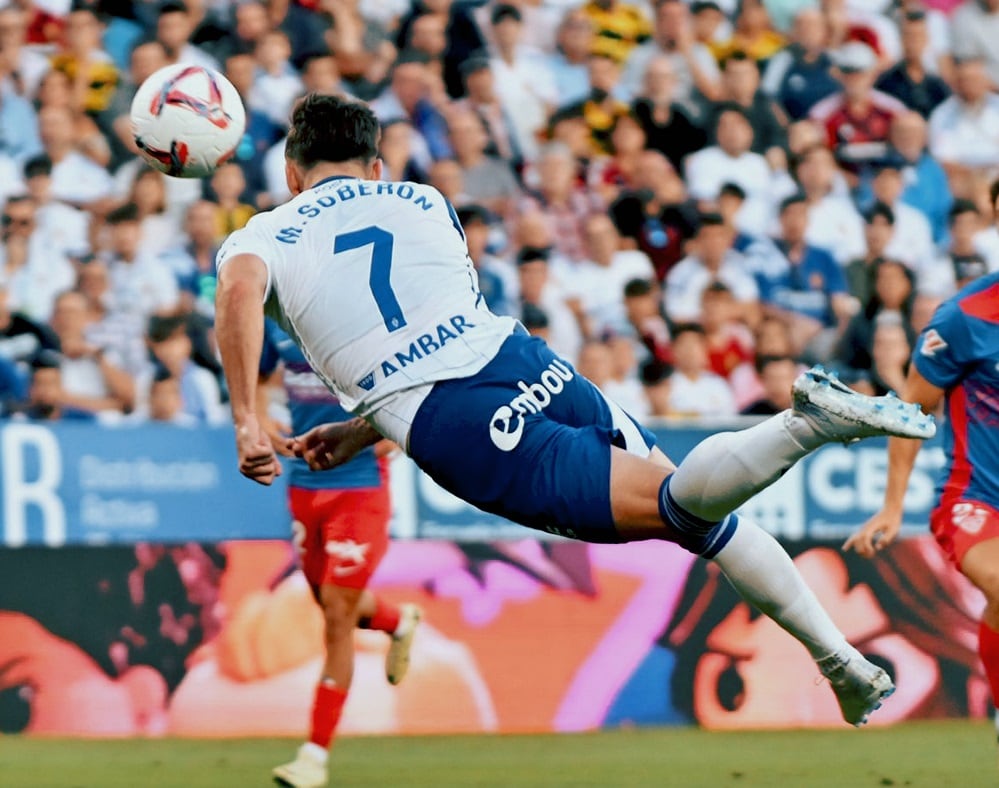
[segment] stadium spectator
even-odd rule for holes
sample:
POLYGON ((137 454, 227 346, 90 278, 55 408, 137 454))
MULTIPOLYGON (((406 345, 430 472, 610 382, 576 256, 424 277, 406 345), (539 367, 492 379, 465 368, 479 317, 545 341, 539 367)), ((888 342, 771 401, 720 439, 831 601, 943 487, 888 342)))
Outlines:
POLYGON ((587 181, 590 188, 600 194, 605 203, 610 204, 624 192, 633 190, 638 183, 639 171, 646 140, 645 134, 639 122, 631 113, 618 117, 610 134, 611 155, 599 157, 591 163, 587 173, 587 181))
POLYGON ((465 199, 482 205, 492 212, 502 217, 507 216, 512 208, 520 191, 517 181, 510 167, 504 160, 486 153, 489 143, 489 138, 481 117, 471 109, 453 108, 448 117, 451 145, 455 153, 455 157, 462 170, 463 191, 465 199))
POLYGON ((843 265, 855 258, 863 256, 865 250, 863 222, 857 210, 849 198, 836 192, 838 173, 832 153, 828 148, 816 144, 801 154, 795 168, 795 177, 805 195, 809 208, 809 224, 806 239, 809 244, 830 251, 838 262, 843 265))
POLYGON ((701 325, 704 330, 707 342, 709 364, 711 371, 723 378, 728 379, 736 368, 745 363, 751 363, 754 357, 754 342, 752 333, 740 318, 740 311, 730 289, 722 282, 716 281, 709 285, 703 292, 701 302, 701 325))
POLYGON ((195 427, 198 423, 197 419, 189 413, 185 412, 180 380, 169 372, 163 365, 157 365, 149 386, 147 397, 148 401, 148 417, 150 421, 185 427, 195 427))
POLYGON ((128 70, 119 81, 112 103, 100 117, 100 124, 108 135, 111 154, 111 167, 117 168, 123 165, 137 154, 131 128, 130 107, 138 87, 151 75, 168 64, 166 49, 158 41, 149 41, 137 44, 130 53, 128 70))
POLYGON ((123 367, 123 361, 116 357, 113 349, 90 344, 86 333, 89 317, 87 297, 77 291, 66 291, 56 298, 50 323, 59 340, 61 352, 60 364, 61 394, 59 405, 95 415, 116 413, 127 414, 134 408, 136 400, 135 381, 123 367))
POLYGON ((696 42, 705 46, 710 50, 712 46, 723 42, 729 39, 732 33, 732 27, 725 12, 716 0, 695 0, 690 5, 693 35, 696 42))
POLYGON ((27 402, 13 409, 15 414, 32 420, 45 421, 57 421, 62 420, 85 421, 93 420, 94 416, 91 412, 79 410, 64 404, 64 397, 60 367, 60 355, 57 351, 47 350, 40 353, 32 360, 27 402))
POLYGON ((758 288, 743 256, 731 248, 734 234, 718 213, 708 213, 700 215, 698 229, 690 246, 691 253, 671 269, 665 280, 664 303, 666 315, 676 323, 696 321, 701 318, 701 305, 703 292, 713 281, 721 281, 730 289, 739 307, 739 317, 751 325, 757 320, 759 311, 758 288))
POLYGON ((879 76, 875 84, 876 89, 897 99, 924 118, 928 118, 934 109, 950 95, 950 89, 942 78, 928 69, 926 63, 929 37, 925 10, 913 10, 902 13, 901 31, 903 54, 901 60, 879 76))
POLYGON ((603 390, 612 400, 638 419, 648 418, 651 414, 650 404, 638 376, 639 368, 636 352, 639 346, 635 338, 629 334, 621 334, 610 332, 604 342, 610 352, 612 362, 611 377, 603 386, 603 390))
POLYGON ((587 66, 589 55, 593 51, 594 31, 593 23, 582 9, 566 11, 559 26, 556 41, 556 51, 548 56, 548 66, 555 83, 556 92, 562 104, 572 104, 583 100, 589 92, 590 84, 587 66))
POLYGON ((668 417, 670 413, 669 397, 670 387, 670 376, 672 372, 672 367, 655 361, 651 361, 642 365, 640 369, 640 378, 644 394, 649 404, 650 415, 658 417, 668 417))
POLYGON ((103 26, 94 6, 78 3, 72 5, 65 21, 65 45, 51 57, 51 70, 64 74, 71 83, 72 107, 92 115, 106 110, 112 103, 119 79, 118 70, 111 57, 102 47, 103 26))
POLYGON ((44 153, 26 161, 24 168, 24 180, 28 195, 35 204, 37 228, 42 237, 49 239, 52 245, 63 255, 70 258, 84 256, 89 253, 90 245, 89 237, 90 217, 87 213, 60 201, 53 199, 51 191, 52 179, 52 163, 44 153))
POLYGON ((243 227, 256 212, 256 207, 240 201, 246 190, 246 179, 239 165, 233 162, 227 162, 214 171, 210 179, 210 188, 216 204, 216 236, 220 241, 230 233, 243 227))
POLYGON ((723 110, 729 104, 737 105, 743 109, 754 133, 751 150, 766 157, 773 170, 787 170, 785 148, 787 143, 783 117, 778 114, 771 99, 760 90, 760 72, 758 63, 739 49, 722 60, 722 85, 721 102, 717 109, 723 110))
POLYGON ((463 171, 460 164, 453 158, 448 157, 439 159, 433 162, 429 169, 427 179, 430 184, 440 191, 453 206, 462 206, 472 201, 465 191, 463 171))
POLYGON ((688 108, 676 100, 676 73, 673 61, 669 56, 657 54, 648 60, 644 74, 641 88, 632 105, 632 112, 642 127, 646 137, 646 147, 659 152, 667 158, 675 170, 681 173, 684 160, 691 154, 701 149, 705 144, 706 136, 702 128, 691 118, 688 108))
POLYGON ((179 303, 179 294, 175 278, 166 266, 140 247, 141 228, 136 207, 130 203, 108 213, 105 221, 108 226, 108 248, 104 255, 109 270, 112 298, 116 309, 130 312, 144 319, 153 314, 173 312, 179 303))
POLYGON ((402 118, 382 123, 379 154, 383 162, 383 178, 387 180, 412 180, 426 183, 426 175, 413 161, 413 147, 414 131, 412 125, 406 120, 402 118))
POLYGON ((199 201, 188 207, 185 218, 183 243, 178 244, 176 235, 172 240, 172 245, 159 258, 174 273, 180 292, 180 307, 183 312, 195 312, 210 317, 214 314, 214 300, 216 279, 215 262, 218 245, 216 206, 208 201, 199 201))
POLYGON ((550 324, 548 316, 543 309, 532 304, 524 304, 519 319, 526 330, 532 335, 540 338, 547 343, 550 341, 550 324))
POLYGON ((795 355, 814 362, 824 362, 830 357, 836 340, 855 310, 856 303, 849 295, 842 270, 828 251, 808 243, 806 239, 810 208, 803 194, 787 197, 781 204, 779 214, 780 234, 774 239, 766 239, 751 245, 746 252, 755 275, 765 312, 786 321, 790 325, 795 344, 795 355))
POLYGON ((256 43, 254 55, 257 66, 252 86, 247 97, 248 107, 263 115, 276 126, 283 128, 287 126, 292 105, 303 89, 301 77, 291 64, 292 47, 288 35, 280 30, 271 30, 261 36, 256 43))
POLYGON ((876 323, 871 349, 872 363, 869 377, 876 396, 892 392, 904 391, 905 381, 913 346, 910 336, 910 330, 897 317, 886 317, 876 323))
POLYGON ((587 62, 590 88, 588 94, 583 101, 565 108, 566 112, 572 113, 576 112, 582 116, 589 131, 591 155, 609 154, 612 149, 610 137, 618 119, 628 114, 628 105, 613 96, 613 90, 618 81, 620 69, 617 64, 611 57, 599 54, 591 54, 587 62))
POLYGON ((982 217, 975 203, 960 199, 955 201, 950 212, 949 241, 942 249, 942 258, 935 263, 932 283, 920 281, 920 291, 947 298, 958 290, 956 274, 965 260, 971 262, 982 259, 988 271, 999 269, 999 256, 985 242, 988 238, 982 227, 982 217))
POLYGON ((742 415, 774 415, 792 407, 792 385, 799 372, 799 366, 791 356, 759 356, 755 362, 755 367, 763 388, 763 396, 740 410, 742 415))
POLYGON ((190 43, 190 38, 194 30, 195 23, 187 6, 182 0, 167 0, 159 6, 156 22, 155 38, 163 47, 166 52, 169 63, 195 66, 217 70, 219 66, 215 59, 198 47, 190 43))
POLYGON ((971 59, 982 59, 988 79, 993 90, 999 90, 999 54, 996 50, 995 42, 999 39, 999 2, 995 0, 964 0, 954 13, 951 22, 951 44, 953 56, 960 61, 971 59))
POLYGON ((841 82, 842 90, 813 106, 809 116, 824 127, 826 138, 826 144, 834 150, 837 159, 845 166, 855 171, 885 158, 890 125, 894 117, 905 111, 905 105, 893 97, 874 89, 878 63, 877 55, 868 45, 858 41, 852 41, 842 46, 835 54, 834 76, 841 82))
POLYGON ((581 11, 593 24, 594 39, 592 45, 592 52, 612 58, 618 64, 625 60, 636 45, 646 42, 652 33, 652 27, 644 12, 639 6, 618 0, 590 0, 581 7, 581 11))
MULTIPOLYGON (((50 68, 49 60, 38 47, 26 45, 28 28, 27 10, 15 4, 8 4, 0 9, 0 74, 3 78, 4 86, 3 93, 9 92, 21 98, 29 98, 35 95, 40 79, 50 68)), ((3 116, 3 109, 0 107, 0 120, 3 116)))
POLYGON ((67 73, 53 69, 42 78, 36 100, 40 109, 56 107, 67 109, 72 117, 72 124, 76 150, 101 167, 106 167, 111 159, 111 149, 102 131, 91 115, 83 111, 73 93, 74 85, 67 73))
POLYGON ((522 156, 516 140, 516 134, 512 121, 500 102, 496 89, 495 78, 488 58, 476 55, 461 63, 461 73, 465 87, 465 97, 455 103, 455 108, 467 109, 475 113, 484 125, 487 136, 486 153, 504 160, 515 168, 523 165, 522 156))
POLYGON ((674 329, 673 342, 673 371, 669 378, 669 411, 672 416, 711 418, 730 416, 737 412, 731 389, 724 379, 709 370, 707 341, 701 326, 694 323, 677 325, 674 329))
POLYGON ((784 46, 784 37, 773 29, 766 5, 760 0, 740 0, 734 22, 734 33, 729 40, 712 47, 712 51, 718 61, 723 61, 736 52, 743 52, 751 59, 758 62, 761 68, 765 67, 768 60, 784 46))
POLYGON ((53 163, 52 176, 52 194, 54 198, 79 207, 88 208, 112 194, 112 181, 106 170, 79 151, 74 112, 67 106, 51 105, 41 108, 38 114, 39 131, 45 153, 53 163))
POLYGON ((43 321, 49 319, 55 295, 72 286, 75 276, 72 266, 59 247, 55 239, 43 233, 37 224, 37 206, 30 197, 20 196, 8 198, 0 220, 0 280, 4 281, 13 307, 31 318, 43 321))
POLYGON ((930 222, 934 243, 939 243, 945 239, 949 209, 953 199, 946 173, 943 168, 927 149, 927 123, 918 113, 908 112, 897 117, 892 124, 890 135, 891 154, 902 167, 904 186, 901 198, 903 202, 920 210, 930 222))
POLYGON ((516 297, 517 273, 508 262, 489 252, 489 238, 491 231, 490 214, 482 205, 468 204, 458 209, 456 213, 465 234, 469 257, 476 269, 479 289, 491 311, 500 314, 513 314, 514 307, 512 303, 516 297))
POLYGON ((491 65, 500 102, 513 123, 517 145, 525 159, 532 160, 537 156, 537 137, 545 127, 548 114, 559 102, 554 78, 543 55, 522 43, 523 35, 522 15, 517 6, 502 3, 494 5, 490 16, 494 49, 491 65))
POLYGON ((746 194, 744 189, 736 183, 726 182, 721 187, 715 202, 718 212, 724 219, 726 226, 730 227, 734 232, 733 248, 742 254, 752 244, 757 236, 749 234, 740 229, 743 225, 741 213, 746 201, 746 194))
POLYGON ((150 254, 158 255, 174 244, 181 231, 179 217, 169 211, 171 206, 176 213, 177 207, 168 205, 166 187, 167 176, 157 170, 147 167, 140 170, 136 176, 126 202, 136 206, 141 226, 141 247, 150 254))
POLYGON ((649 62, 658 55, 665 55, 671 61, 676 81, 674 96, 676 102, 698 104, 703 101, 716 101, 720 93, 720 76, 716 60, 708 48, 695 40, 689 6, 682 0, 656 0, 653 38, 632 50, 626 61, 617 92, 617 97, 628 102, 639 94, 649 62))
POLYGON ((79 265, 76 289, 87 301, 87 320, 84 336, 85 344, 102 348, 113 356, 122 369, 134 378, 142 372, 147 362, 147 350, 144 335, 145 326, 141 316, 127 306, 116 305, 112 296, 110 275, 106 261, 95 257, 79 265))
POLYGON ((934 255, 934 247, 931 228, 928 220, 922 212, 902 200, 904 185, 902 169, 895 161, 889 160, 878 168, 872 180, 872 194, 876 200, 892 208, 895 217, 894 236, 887 252, 888 256, 904 261, 918 272, 924 270, 931 262, 934 255))
POLYGON ((4 363, 5 385, 13 400, 19 398, 18 392, 25 392, 30 375, 30 363, 42 350, 58 350, 58 338, 47 324, 36 321, 17 311, 11 303, 9 290, 4 278, 0 276, 0 358, 4 363))
MULTIPOLYGON (((395 44, 400 49, 405 49, 410 35, 410 28, 421 13, 427 12, 446 16, 445 36, 447 44, 442 54, 444 67, 443 76, 448 94, 455 99, 464 94, 460 70, 463 63, 475 53, 481 52, 486 46, 486 40, 471 11, 471 4, 446 0, 425 1, 418 3, 412 3, 410 11, 402 17, 396 33, 395 44)), ((356 3, 365 14, 371 13, 370 3, 356 3)), ((368 23, 369 28, 379 25, 368 23)), ((391 28, 391 22, 383 27, 391 28)), ((333 52, 339 51, 334 45, 333 52)))
POLYGON ((827 50, 827 30, 825 18, 820 10, 806 6, 795 15, 790 44, 770 58, 762 78, 762 90, 773 98, 791 120, 796 121, 807 117, 814 106, 827 97, 839 91, 839 84, 832 74, 833 62, 827 50))
POLYGON ((562 289, 552 278, 549 266, 549 250, 542 248, 525 246, 517 254, 519 301, 515 309, 523 310, 527 305, 537 307, 549 317, 549 341, 558 354, 573 363, 579 355, 584 338, 576 312, 570 305, 562 289))
POLYGON ((955 196, 972 198, 980 184, 987 186, 988 178, 999 170, 999 95, 991 91, 984 60, 980 57, 957 62, 955 69, 954 94, 935 109, 929 120, 929 143, 931 152, 948 173, 955 196))
POLYGON ((867 304, 874 292, 875 273, 878 265, 886 257, 888 247, 895 235, 895 215, 890 206, 880 202, 875 202, 865 211, 864 216, 866 251, 864 255, 848 262, 844 271, 849 293, 862 305, 867 304))
POLYGON ((654 280, 635 279, 627 283, 624 289, 624 303, 626 315, 629 323, 644 347, 651 364, 668 365, 672 358, 670 346, 670 331, 661 304, 661 295, 654 280))

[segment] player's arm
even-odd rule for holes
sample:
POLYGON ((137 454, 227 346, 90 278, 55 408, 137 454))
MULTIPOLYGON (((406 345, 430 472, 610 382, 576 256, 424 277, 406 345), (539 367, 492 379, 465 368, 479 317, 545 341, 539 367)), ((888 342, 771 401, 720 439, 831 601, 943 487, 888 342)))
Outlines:
POLYGON ((230 401, 235 429, 240 472, 258 483, 269 485, 282 471, 267 435, 262 429, 257 417, 256 404, 259 363, 264 331, 263 305, 268 286, 268 273, 265 263, 256 255, 240 254, 230 258, 220 270, 216 295, 216 335, 230 396, 230 401))
POLYGON ((364 419, 357 417, 347 421, 323 424, 292 440, 291 447, 295 455, 305 460, 312 471, 327 470, 346 463, 362 450, 382 440, 382 435, 364 419))
MULTIPOLYGON (((845 541, 843 550, 855 549, 861 556, 870 557, 894 541, 901 527, 904 508, 904 498, 915 461, 922 444, 921 440, 891 437, 888 444, 888 473, 883 508, 866 522, 863 527, 845 541)), ((906 401, 919 404, 923 411, 929 413, 936 409, 944 394, 944 390, 930 383, 917 369, 914 363, 910 367, 902 397, 906 401)))
POLYGON ((290 427, 286 424, 278 421, 271 417, 269 411, 272 390, 280 385, 281 373, 280 369, 276 369, 269 375, 259 375, 256 391, 256 413, 262 429, 268 436, 276 452, 284 456, 292 456, 289 444, 290 427))

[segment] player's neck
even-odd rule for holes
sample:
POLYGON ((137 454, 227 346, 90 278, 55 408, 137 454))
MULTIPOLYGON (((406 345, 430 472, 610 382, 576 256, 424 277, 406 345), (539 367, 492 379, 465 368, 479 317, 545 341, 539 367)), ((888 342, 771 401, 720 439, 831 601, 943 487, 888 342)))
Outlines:
POLYGON ((362 164, 351 162, 337 162, 335 163, 319 163, 308 170, 303 179, 304 190, 311 189, 322 181, 337 177, 346 177, 362 179, 367 179, 369 175, 367 170, 362 164))

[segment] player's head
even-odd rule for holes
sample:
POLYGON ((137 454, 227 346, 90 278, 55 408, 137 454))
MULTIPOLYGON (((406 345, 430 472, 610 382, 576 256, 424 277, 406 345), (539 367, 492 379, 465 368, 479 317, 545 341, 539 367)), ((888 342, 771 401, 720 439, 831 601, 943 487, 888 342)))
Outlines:
POLYGON ((379 124, 373 113, 366 105, 337 96, 310 94, 299 101, 293 109, 286 145, 286 174, 291 194, 298 194, 323 177, 335 174, 345 174, 377 180, 381 175, 381 161, 377 158, 379 129, 379 124))

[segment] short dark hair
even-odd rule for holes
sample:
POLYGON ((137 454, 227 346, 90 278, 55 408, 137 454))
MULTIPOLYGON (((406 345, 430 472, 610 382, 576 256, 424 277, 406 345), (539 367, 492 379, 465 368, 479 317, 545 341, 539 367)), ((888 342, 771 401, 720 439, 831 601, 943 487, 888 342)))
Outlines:
POLYGON ((357 160, 367 164, 375 159, 378 151, 379 123, 371 109, 364 104, 337 96, 312 93, 300 100, 293 109, 286 145, 285 156, 291 161, 308 168, 320 162, 343 162, 357 160))
POLYGON ((488 225, 491 223, 492 219, 490 212, 481 204, 467 204, 455 210, 461 227, 465 227, 472 223, 477 222, 488 225))
POLYGON ((994 210, 997 200, 999 200, 999 178, 995 179, 990 186, 990 196, 991 204, 994 210))
POLYGON ((697 221, 697 232, 706 227, 717 226, 725 226, 725 222, 724 218, 720 213, 714 212, 704 212, 699 215, 697 221))
POLYGON ((174 336, 182 327, 186 332, 188 321, 186 315, 153 315, 148 320, 146 333, 149 340, 155 343, 162 342, 174 336))
POLYGON ((948 213, 949 221, 952 223, 955 218, 961 214, 970 213, 980 214, 978 207, 973 201, 966 199, 955 199, 948 213))
POLYGON ((807 204, 807 198, 804 192, 798 191, 782 199, 779 205, 779 215, 783 215, 786 210, 793 205, 800 204, 807 204))
POLYGON ((718 197, 731 196, 743 201, 748 197, 743 187, 736 183, 729 181, 724 183, 723 183, 719 191, 718 197))
POLYGON ((652 280, 637 278, 628 281, 625 285, 623 293, 625 298, 630 298, 644 296, 650 294, 653 289, 652 280))
POLYGON ((62 357, 58 351, 51 349, 41 349, 32 356, 30 363, 30 368, 34 371, 42 369, 60 369, 62 357))
POLYGON ((704 328, 701 324, 693 322, 677 323, 673 328, 672 335, 674 343, 681 335, 689 333, 695 334, 703 338, 707 336, 704 328))
POLYGON ((166 2, 161 3, 158 9, 158 16, 162 16, 173 13, 179 13, 188 14, 189 10, 186 4, 180 0, 166 0, 166 2))
POLYGON ((491 14, 490 21, 492 25, 496 25, 500 22, 508 18, 518 22, 522 22, 522 15, 520 11, 516 6, 506 3, 501 3, 494 7, 491 14))
POLYGON ((723 57, 719 65, 723 71, 730 62, 748 62, 752 64, 757 71, 759 71, 759 67, 755 59, 749 56, 744 50, 736 49, 729 54, 723 57))
POLYGON ((549 327, 550 323, 548 315, 543 309, 533 304, 525 303, 522 308, 521 317, 521 321, 524 327, 528 329, 545 329, 549 327))
POLYGON ((113 226, 129 222, 139 222, 139 215, 138 208, 135 204, 130 202, 123 205, 113 210, 106 215, 105 220, 106 224, 113 226))
POLYGON ((782 363, 789 362, 793 364, 797 363, 794 358, 788 355, 761 355, 756 357, 754 364, 757 374, 762 374, 763 370, 769 365, 775 363, 782 363))
POLYGON ((895 214, 893 209, 887 204, 880 201, 876 201, 862 213, 863 217, 866 224, 873 224, 875 219, 879 217, 884 218, 889 225, 895 225, 895 214))
POLYGON ((545 247, 523 246, 516 256, 516 264, 519 266, 538 261, 548 264, 550 255, 550 248, 545 247))
POLYGON ((39 176, 47 176, 51 175, 53 167, 53 163, 50 157, 46 154, 42 153, 27 160, 24 165, 23 172, 25 178, 28 179, 39 176))

